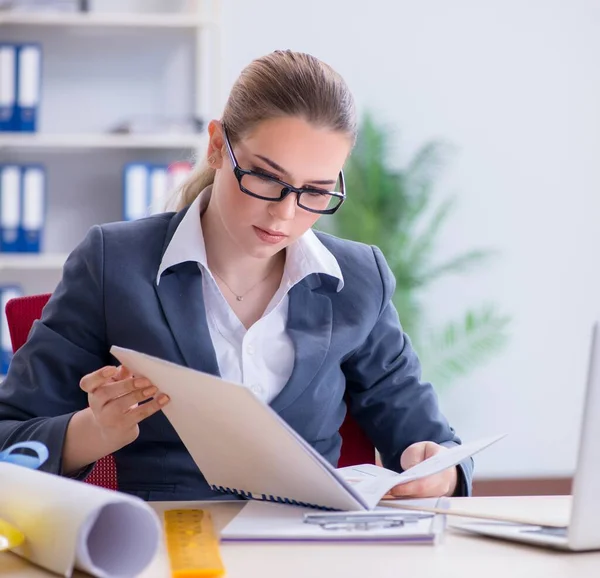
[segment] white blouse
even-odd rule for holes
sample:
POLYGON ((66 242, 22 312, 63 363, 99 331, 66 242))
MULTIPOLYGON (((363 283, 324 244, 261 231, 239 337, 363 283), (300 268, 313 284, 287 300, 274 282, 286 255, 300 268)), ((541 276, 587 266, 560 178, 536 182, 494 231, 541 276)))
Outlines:
POLYGON ((269 404, 283 388, 291 376, 295 354, 293 344, 286 332, 290 288, 312 273, 325 273, 338 279, 338 292, 343 286, 343 278, 338 262, 319 240, 311 229, 288 247, 281 284, 261 318, 247 330, 235 314, 227 302, 208 267, 200 216, 207 207, 212 187, 207 187, 192 204, 177 228, 163 256, 156 279, 158 285, 163 272, 168 268, 186 261, 196 261, 203 272, 203 284, 204 302, 209 330, 222 378, 247 386, 257 397, 269 404))

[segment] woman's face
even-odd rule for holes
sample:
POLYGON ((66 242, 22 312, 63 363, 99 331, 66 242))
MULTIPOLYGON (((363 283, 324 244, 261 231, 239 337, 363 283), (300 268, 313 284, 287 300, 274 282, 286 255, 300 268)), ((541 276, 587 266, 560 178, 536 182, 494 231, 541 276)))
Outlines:
MULTIPOLYGON (((311 186, 319 189, 334 190, 334 184, 323 184, 326 180, 335 183, 351 148, 351 143, 348 135, 312 125, 302 119, 294 117, 283 117, 264 121, 233 146, 233 150, 240 168, 265 173, 298 188, 311 186)), ((221 125, 214 120, 209 127, 211 138, 208 154, 216 157, 213 167, 217 169, 211 202, 227 233, 242 252, 257 258, 268 258, 285 248, 306 232, 318 219, 320 215, 305 210, 297 205, 297 195, 293 192, 280 202, 263 201, 246 194, 240 190, 224 140, 221 125)))

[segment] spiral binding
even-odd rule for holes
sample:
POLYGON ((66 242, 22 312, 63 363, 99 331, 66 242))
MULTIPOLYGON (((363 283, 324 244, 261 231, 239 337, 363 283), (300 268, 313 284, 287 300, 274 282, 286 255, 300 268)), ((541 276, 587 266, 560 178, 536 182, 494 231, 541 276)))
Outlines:
POLYGON ((287 498, 264 494, 255 494, 238 489, 215 485, 211 485, 211 489, 218 492, 250 499, 273 502, 278 503, 299 506, 328 511, 335 510, 334 508, 327 507, 315 504, 294 500, 287 498))

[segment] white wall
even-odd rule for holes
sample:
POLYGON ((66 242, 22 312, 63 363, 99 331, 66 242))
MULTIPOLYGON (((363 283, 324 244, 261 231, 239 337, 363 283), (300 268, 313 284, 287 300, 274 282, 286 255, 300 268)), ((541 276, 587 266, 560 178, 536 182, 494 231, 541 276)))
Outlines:
POLYGON ((448 0, 372 0, 367 3, 338 0, 283 3, 277 0, 223 1, 223 95, 249 59, 281 47, 311 52, 334 66, 347 79, 362 110, 367 107, 400 131, 399 158, 407 158, 416 147, 430 138, 443 138, 459 149, 443 187, 449 193, 459 192, 460 207, 447 230, 439 257, 476 246, 498 248, 502 256, 490 267, 474 275, 445 282, 429 293, 427 302, 432 320, 453 317, 471 305, 493 300, 513 317, 511 345, 494 361, 442 395, 443 408, 461 435, 467 439, 507 430, 510 436, 477 459, 478 477, 569 474, 574 468, 591 320, 600 310, 600 273, 595 259, 600 245, 600 172, 597 165, 600 148, 600 4, 591 0, 508 0, 502 1, 448 0))

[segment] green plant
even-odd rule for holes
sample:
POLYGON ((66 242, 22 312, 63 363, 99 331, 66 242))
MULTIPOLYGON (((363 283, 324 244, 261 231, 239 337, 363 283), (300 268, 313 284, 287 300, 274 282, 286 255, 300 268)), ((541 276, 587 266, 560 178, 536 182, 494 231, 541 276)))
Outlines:
POLYGON ((362 119, 357 143, 345 167, 346 187, 349 192, 346 202, 330 221, 329 230, 337 235, 377 246, 382 250, 398 282, 393 299, 404 329, 413 342, 422 362, 425 378, 442 388, 486 361, 503 346, 507 338, 508 318, 489 305, 466 311, 461 319, 449 322, 439 329, 428 330, 422 301, 424 289, 442 277, 451 274, 463 274, 483 264, 491 255, 492 251, 474 250, 456 256, 446 262, 435 263, 434 256, 437 239, 454 206, 455 198, 435 201, 435 183, 445 163, 446 146, 437 142, 428 143, 419 150, 404 169, 393 169, 388 162, 390 134, 367 115, 362 119))

